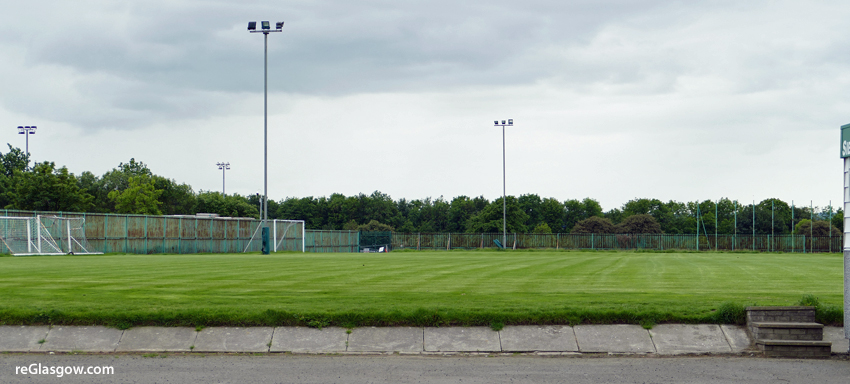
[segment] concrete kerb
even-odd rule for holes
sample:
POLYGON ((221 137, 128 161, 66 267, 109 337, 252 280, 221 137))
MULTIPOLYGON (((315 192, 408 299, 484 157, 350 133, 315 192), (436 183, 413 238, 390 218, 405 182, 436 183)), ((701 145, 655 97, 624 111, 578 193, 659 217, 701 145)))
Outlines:
POLYGON ((825 326, 823 329, 823 341, 827 341, 832 343, 831 352, 838 354, 848 354, 850 347, 850 341, 845 337, 844 328, 842 327, 825 326))
POLYGON ((199 352, 269 352, 274 331, 274 327, 209 327, 202 330, 198 334, 194 344, 192 351, 199 352))
POLYGON ((116 351, 123 352, 189 352, 191 351, 198 333, 194 328, 184 327, 140 327, 128 329, 124 332, 116 351))
POLYGON ((741 353, 749 350, 753 350, 753 344, 745 326, 729 325, 723 324, 725 325, 720 325, 721 330, 730 346, 732 353, 741 353))
MULTIPOLYGON (((253 352, 331 353, 354 354, 387 353, 431 355, 509 353, 560 354, 598 353, 619 354, 721 354, 754 351, 753 345, 745 327, 730 325, 697 325, 661 324, 648 331, 636 325, 520 326, 508 326, 497 333, 486 327, 419 328, 415 327, 376 327, 356 328, 350 331, 342 328, 266 327, 249 328, 211 327, 198 332, 190 328, 143 327, 123 331, 99 326, 0 326, 0 352, 93 352, 98 353, 121 352, 216 352, 232 353, 253 352)), ((839 327, 824 327, 824 341, 832 342, 832 353, 848 354, 848 341, 839 327)))
POLYGON ((115 352, 123 335, 124 331, 112 328, 108 328, 103 326, 54 326, 49 331, 44 343, 40 347, 39 351, 46 351, 69 352, 73 351, 88 352, 115 352))
POLYGON ((348 336, 346 329, 337 327, 326 327, 321 329, 298 327, 275 327, 271 343, 270 352, 318 353, 330 353, 347 352, 348 336))
POLYGON ((502 352, 499 334, 488 327, 456 327, 442 328, 426 327, 424 330, 424 351, 429 352, 502 352))
POLYGON ((574 327, 579 352, 602 353, 656 353, 655 346, 647 330, 638 325, 630 325, 621 324, 617 325, 578 325, 574 327))
POLYGON ((354 328, 348 338, 347 352, 420 352, 424 351, 424 332, 423 328, 405 327, 369 327, 365 328, 354 328))
POLYGON ((500 332, 500 338, 502 351, 511 352, 578 352, 578 347, 574 331, 572 327, 568 326, 506 326, 500 332))
POLYGON ((0 326, 0 351, 7 352, 31 352, 38 351, 42 343, 45 342, 49 331, 49 326, 0 326))
POLYGON ((730 344, 727 340, 720 326, 712 324, 663 324, 654 326, 649 332, 658 354, 668 354, 672 355, 683 354, 712 353, 731 353, 732 351, 730 344))

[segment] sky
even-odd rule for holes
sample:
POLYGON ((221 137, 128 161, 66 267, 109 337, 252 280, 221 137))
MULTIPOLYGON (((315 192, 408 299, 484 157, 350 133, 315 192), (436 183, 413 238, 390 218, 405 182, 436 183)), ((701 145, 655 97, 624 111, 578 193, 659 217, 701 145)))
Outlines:
POLYGON ((0 114, 2 142, 24 149, 26 137, 18 134, 17 126, 38 125, 37 133, 28 137, 33 161, 52 161, 78 175, 87 170, 99 176, 133 158, 148 165, 152 172, 192 186, 195 191, 222 191, 222 173, 215 163, 228 162, 226 193, 263 193, 263 34, 247 32, 247 21, 285 21, 282 32, 268 35, 268 191, 270 199, 382 192, 397 200, 465 196, 495 199, 503 194, 502 131, 492 121, 514 119, 514 126, 505 129, 505 186, 507 195, 535 194, 560 200, 594 198, 608 211, 634 198, 687 201, 729 198, 745 202, 776 198, 799 205, 841 206, 840 126, 850 122, 850 3, 843 1, 636 1, 632 0, 542 1, 185 1, 21 1, 0 0, 0 114))

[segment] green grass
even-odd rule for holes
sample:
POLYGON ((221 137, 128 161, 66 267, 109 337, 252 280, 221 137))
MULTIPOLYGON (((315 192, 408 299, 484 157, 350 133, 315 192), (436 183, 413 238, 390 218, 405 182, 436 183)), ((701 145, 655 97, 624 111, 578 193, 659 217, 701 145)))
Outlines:
MULTIPOLYGON (((0 324, 101 324, 122 328, 139 325, 219 326, 284 325, 328 326, 403 325, 479 325, 613 323, 641 324, 646 327, 665 322, 741 323, 745 305, 793 305, 805 295, 813 296, 823 308, 839 309, 843 304, 843 257, 839 254, 686 253, 617 252, 481 251, 422 252, 377 254, 315 254, 285 253, 266 256, 255 254, 61 256, 43 257, 0 257, 0 324)), ((840 323, 841 317, 833 314, 831 323, 840 323)))

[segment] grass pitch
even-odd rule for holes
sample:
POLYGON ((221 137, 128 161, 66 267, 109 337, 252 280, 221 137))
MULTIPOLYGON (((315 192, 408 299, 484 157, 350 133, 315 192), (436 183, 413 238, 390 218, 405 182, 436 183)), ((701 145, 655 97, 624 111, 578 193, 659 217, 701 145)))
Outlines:
POLYGON ((798 303, 803 295, 814 295, 823 307, 836 312, 828 322, 839 322, 843 296, 843 257, 837 254, 689 253, 532 251, 506 251, 396 252, 384 254, 318 254, 284 253, 266 255, 250 254, 57 256, 47 257, 0 257, 0 324, 101 324, 122 327, 137 325, 243 326, 260 325, 360 326, 371 325, 457 325, 538 324, 695 322, 740 322, 743 305, 789 305, 798 303))

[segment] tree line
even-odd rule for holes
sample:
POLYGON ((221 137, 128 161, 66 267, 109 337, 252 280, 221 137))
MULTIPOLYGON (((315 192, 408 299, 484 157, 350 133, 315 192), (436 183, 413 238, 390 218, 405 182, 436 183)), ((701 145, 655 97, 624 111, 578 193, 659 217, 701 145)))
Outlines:
MULTIPOLYGON (((558 200, 552 197, 542 198, 535 194, 506 197, 506 231, 522 233, 650 233, 689 234, 697 232, 711 234, 772 234, 781 235, 793 233, 822 235, 840 234, 843 229, 843 211, 824 207, 794 206, 775 197, 748 204, 728 199, 682 202, 643 198, 632 199, 620 207, 604 211, 599 202, 591 198, 558 200)), ((142 162, 131 159, 100 176, 87 171, 77 176, 51 162, 34 163, 30 168, 28 155, 9 144, 9 152, 0 154, 0 205, 7 209, 53 211, 163 215, 192 215, 198 213, 214 213, 222 216, 259 218, 260 197, 256 195, 245 196, 209 191, 195 192, 191 186, 155 174, 142 162)), ((403 198, 395 200, 386 194, 376 191, 369 195, 346 196, 336 193, 326 197, 288 197, 278 201, 269 200, 269 218, 305 220, 307 229, 342 230, 378 230, 404 232, 502 232, 503 202, 501 197, 491 201, 483 197, 460 196, 447 200, 442 197, 410 200, 403 198)))

